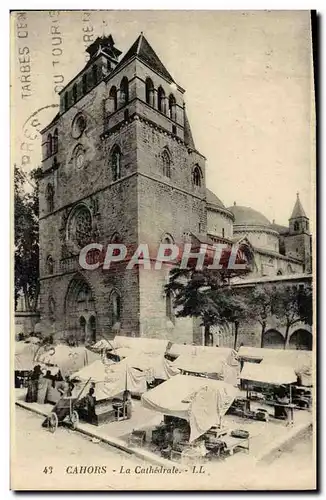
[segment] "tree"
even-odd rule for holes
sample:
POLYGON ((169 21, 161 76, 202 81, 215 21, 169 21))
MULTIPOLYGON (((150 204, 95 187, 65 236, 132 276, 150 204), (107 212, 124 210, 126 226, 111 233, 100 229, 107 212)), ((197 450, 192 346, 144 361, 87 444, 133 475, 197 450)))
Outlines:
POLYGON ((239 327, 242 323, 247 323, 252 317, 252 310, 248 301, 246 297, 233 288, 229 287, 224 294, 224 300, 225 308, 221 311, 222 313, 224 322, 234 324, 234 349, 236 350, 237 346, 239 327))
POLYGON ((36 311, 39 293, 39 230, 38 226, 39 206, 38 200, 39 188, 39 181, 41 173, 41 168, 36 168, 31 172, 29 177, 18 167, 15 164, 14 173, 14 235, 15 257, 15 307, 19 296, 23 295, 26 310, 36 311), (28 182, 31 189, 26 191, 26 182, 28 182))
POLYGON ((249 309, 243 297, 235 293, 231 287, 227 285, 231 273, 227 270, 210 270, 206 268, 201 270, 189 269, 181 269, 177 267, 171 271, 169 283, 165 286, 165 290, 173 293, 174 299, 174 305, 177 317, 195 317, 200 318, 205 330, 205 345, 210 344, 210 327, 216 325, 222 326, 231 322, 235 325, 235 335, 234 344, 236 347, 238 334, 239 324, 247 318, 249 314, 249 309))
POLYGON ((284 323, 286 328, 285 334, 284 350, 288 344, 290 328, 297 323, 302 321, 312 325, 312 292, 311 287, 303 287, 301 290, 296 287, 292 288, 289 287, 285 288, 279 288, 273 291, 272 313, 283 323, 284 323))
POLYGON ((259 322, 261 326, 261 347, 263 347, 265 330, 266 330, 267 322, 268 318, 272 315, 272 300, 271 291, 264 287, 258 287, 256 286, 253 290, 249 292, 248 301, 249 306, 251 311, 252 318, 259 322))

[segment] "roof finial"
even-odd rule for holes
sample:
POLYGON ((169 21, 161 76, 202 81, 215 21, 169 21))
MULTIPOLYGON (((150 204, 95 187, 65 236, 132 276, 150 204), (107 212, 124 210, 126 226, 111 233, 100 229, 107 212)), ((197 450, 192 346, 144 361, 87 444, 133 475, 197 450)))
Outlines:
POLYGON ((105 20, 102 20, 102 27, 103 39, 106 35, 106 28, 107 24, 105 20))
POLYGON ((299 198, 299 192, 297 190, 296 196, 297 194, 297 198, 299 198))
POLYGON ((234 206, 236 206, 236 201, 234 201, 234 206))

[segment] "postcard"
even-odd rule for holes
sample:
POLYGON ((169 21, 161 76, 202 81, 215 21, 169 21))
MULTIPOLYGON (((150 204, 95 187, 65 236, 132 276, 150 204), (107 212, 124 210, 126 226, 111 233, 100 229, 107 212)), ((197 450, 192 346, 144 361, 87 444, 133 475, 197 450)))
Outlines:
POLYGON ((11 355, 11 490, 219 491, 316 490, 316 314, 315 310, 316 160, 315 60, 316 15, 309 11, 29 10, 11 12, 11 144, 13 261, 11 355))

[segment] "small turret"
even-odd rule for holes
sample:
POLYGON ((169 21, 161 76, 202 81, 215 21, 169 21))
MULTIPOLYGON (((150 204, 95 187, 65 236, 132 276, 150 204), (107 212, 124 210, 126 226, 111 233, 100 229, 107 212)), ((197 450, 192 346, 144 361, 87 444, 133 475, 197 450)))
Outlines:
POLYGON ((299 194, 297 191, 297 197, 291 216, 289 220, 289 230, 291 234, 309 233, 309 219, 306 214, 304 210, 300 200, 299 194))
POLYGON ((289 222, 289 232, 284 236, 285 252, 286 256, 297 258, 303 262, 305 272, 311 272, 311 238, 309 230, 309 219, 304 210, 300 200, 299 193, 297 193, 297 197, 289 222))

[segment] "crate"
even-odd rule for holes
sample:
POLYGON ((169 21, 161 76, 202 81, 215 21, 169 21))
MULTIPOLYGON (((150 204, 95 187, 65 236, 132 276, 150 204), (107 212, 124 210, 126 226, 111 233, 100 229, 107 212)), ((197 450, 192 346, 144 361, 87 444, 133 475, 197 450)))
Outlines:
POLYGON ((129 438, 129 445, 132 446, 142 447, 145 444, 146 440, 146 431, 137 430, 133 430, 129 438))

